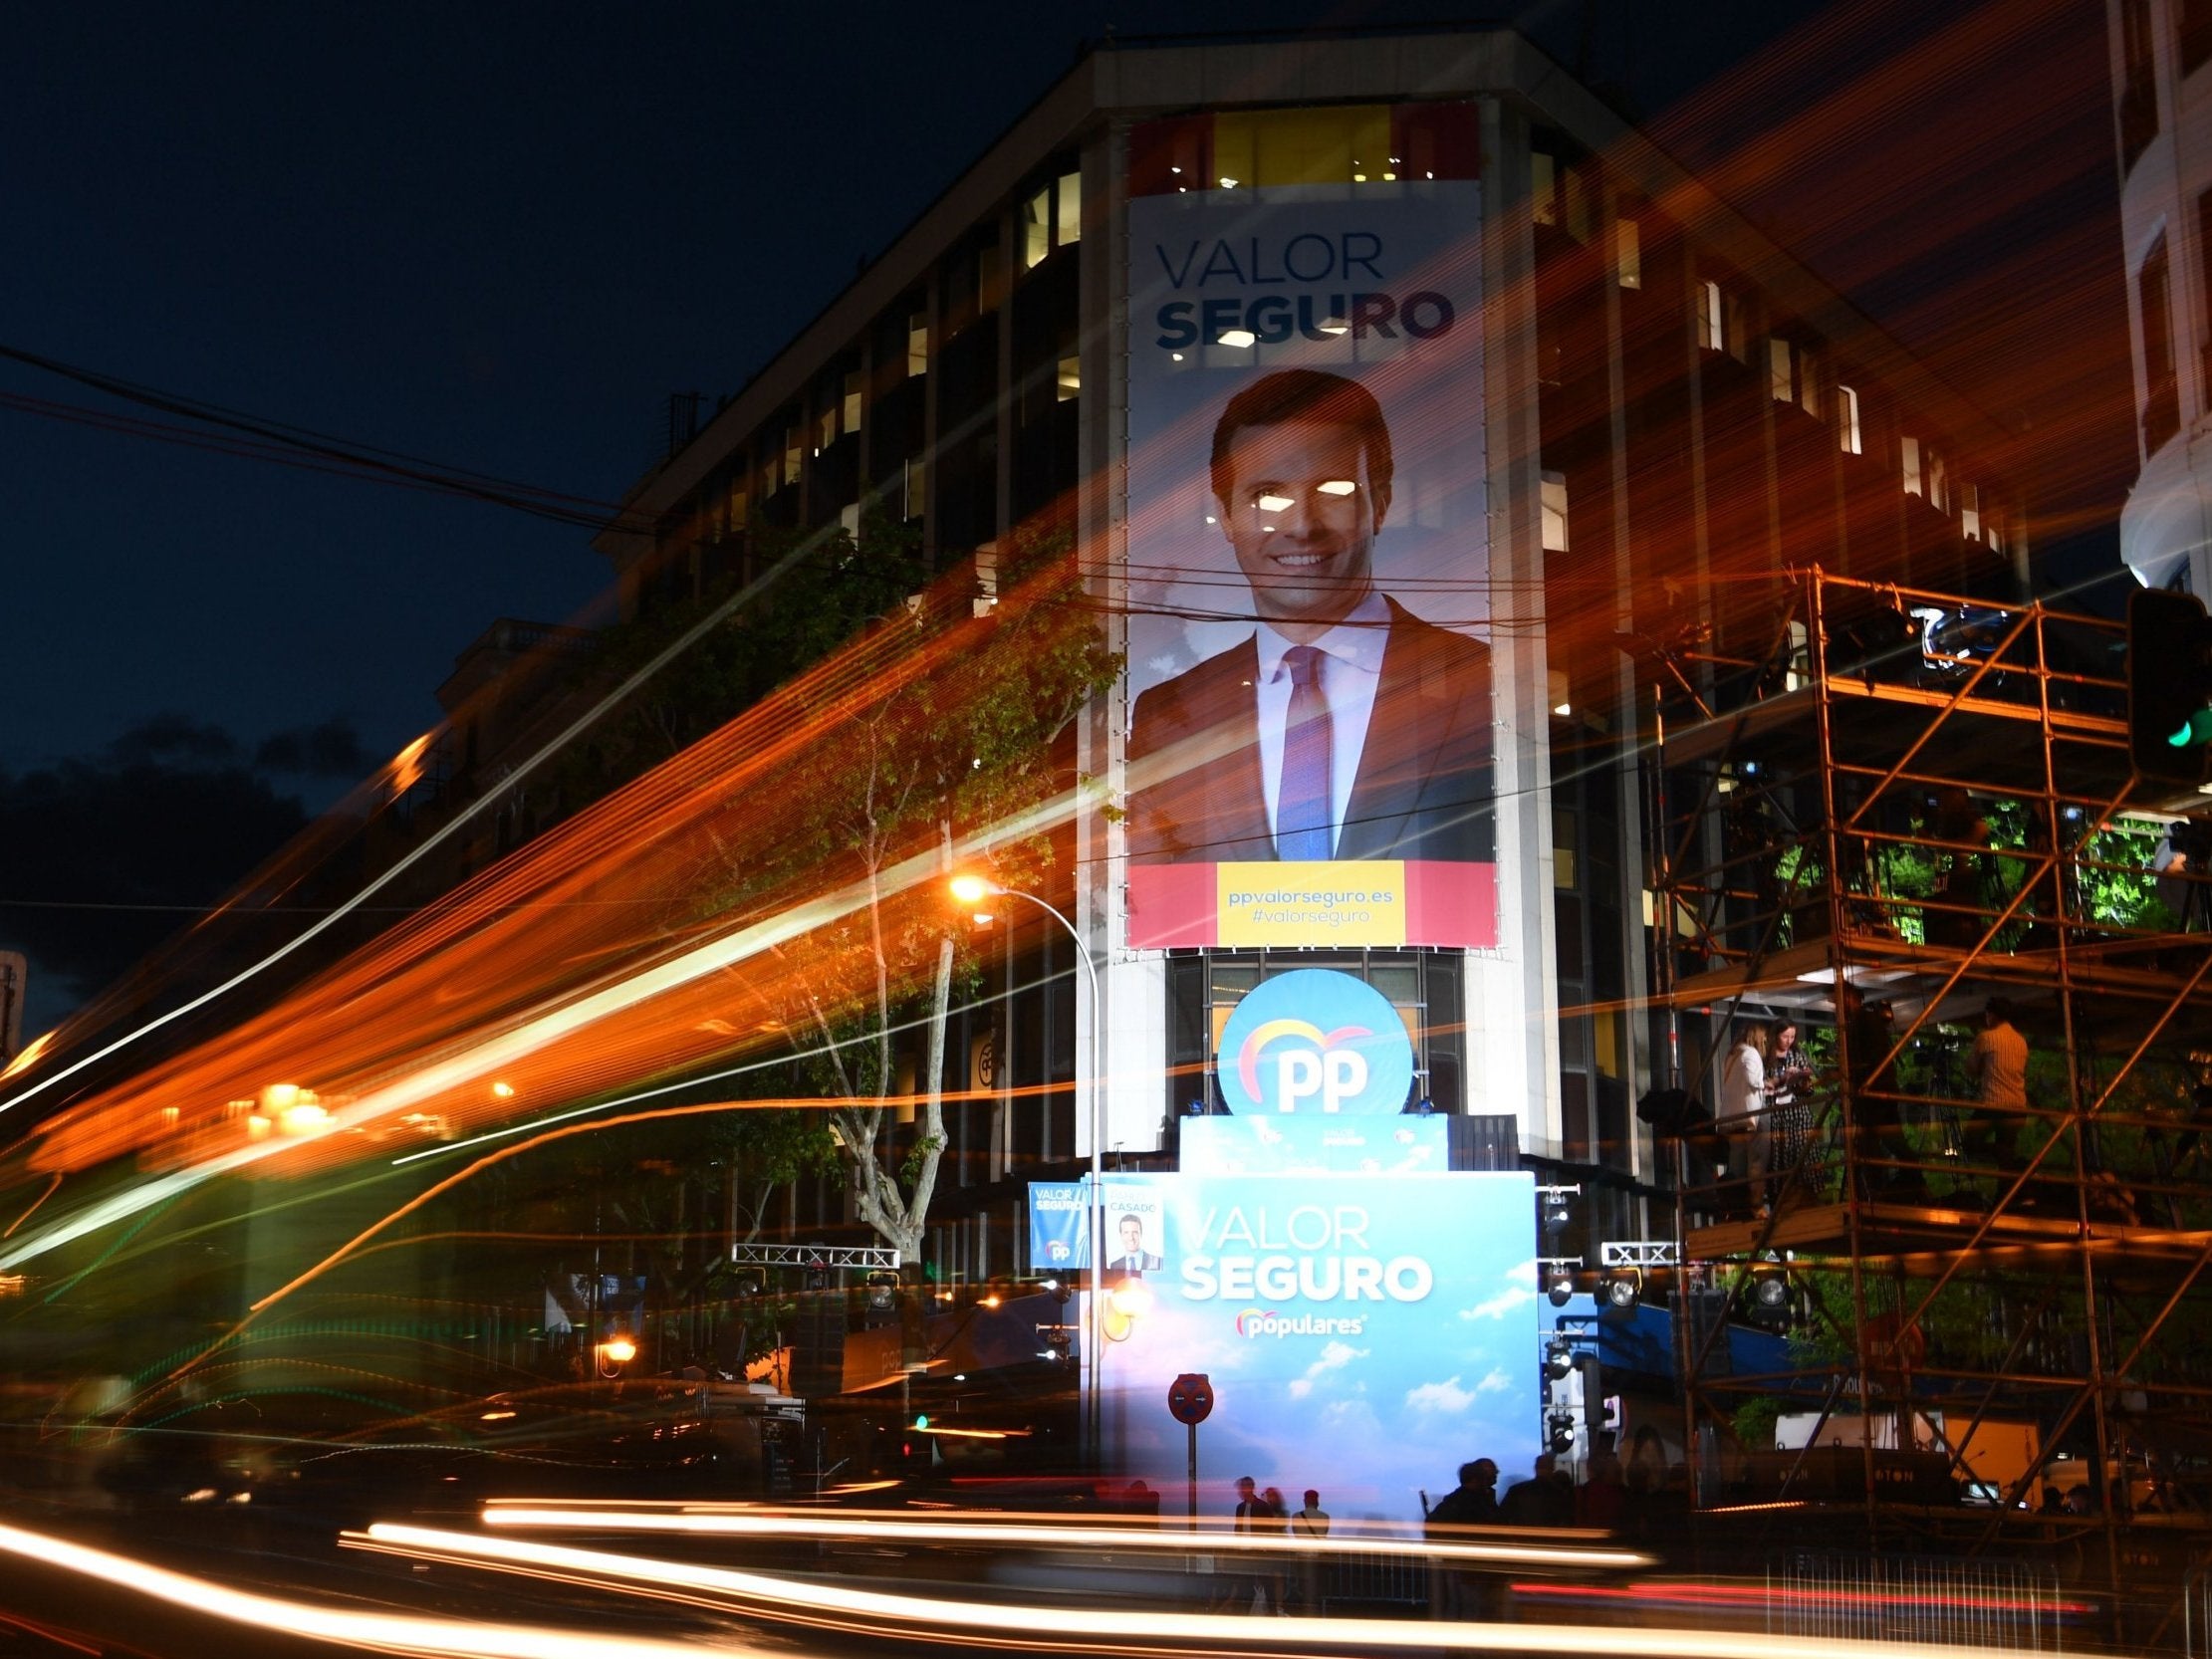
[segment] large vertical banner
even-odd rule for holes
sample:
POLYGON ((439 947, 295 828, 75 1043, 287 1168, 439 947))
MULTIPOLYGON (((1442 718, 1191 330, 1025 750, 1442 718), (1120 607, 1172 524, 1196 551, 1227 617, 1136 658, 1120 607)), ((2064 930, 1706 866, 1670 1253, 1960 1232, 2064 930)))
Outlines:
POLYGON ((1131 133, 1127 351, 1129 944, 1133 946, 1493 946, 1497 941, 1492 695, 1481 373, 1480 201, 1468 108, 1435 105, 1409 129, 1406 109, 1204 118, 1131 133))
POLYGON ((1107 1442, 1124 1475, 1144 1479, 1180 1511, 1187 1437, 1165 1409, 1167 1385, 1183 1371, 1210 1375, 1218 1404, 1200 1433, 1203 1517, 1218 1525, 1230 1482, 1244 1474, 1291 1497, 1313 1487, 1341 1521, 1418 1523, 1421 1490, 1436 1499, 1455 1485, 1458 1464, 1486 1455, 1506 1469, 1525 1468, 1535 1452, 1539 1418, 1538 1270, 1533 1248, 1533 1175, 1461 1174, 1297 1177, 1107 1176, 1106 1338, 1100 1362, 1107 1442))

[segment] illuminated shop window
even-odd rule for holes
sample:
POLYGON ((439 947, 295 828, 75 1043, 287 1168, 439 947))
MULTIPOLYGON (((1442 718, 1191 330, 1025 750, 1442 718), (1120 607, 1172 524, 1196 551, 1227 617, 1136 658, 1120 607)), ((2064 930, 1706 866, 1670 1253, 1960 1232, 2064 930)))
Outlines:
POLYGON ((1921 496, 1926 494, 1923 480, 1921 446, 1917 438, 1904 436, 1899 439, 1902 486, 1905 493, 1921 496))
POLYGON ((1640 236, 1636 220, 1623 218, 1615 222, 1616 261, 1617 281, 1619 288, 1626 290, 1641 290, 1640 236))
POLYGON ((1081 392, 1081 365, 1079 356, 1069 356, 1058 359, 1056 381, 1056 401, 1065 402, 1076 399, 1081 392))
POLYGON ((1546 472, 1540 476, 1541 545, 1547 552, 1569 552, 1568 507, 1568 486, 1564 473, 1546 472))
POLYGON ((1835 389, 1835 405, 1839 444, 1843 452, 1856 455, 1863 453, 1863 437, 1858 393, 1851 386, 1839 384, 1835 389))
POLYGON ((916 312, 909 317, 907 327, 906 371, 909 376, 920 376, 926 374, 928 368, 929 331, 926 315, 916 312))

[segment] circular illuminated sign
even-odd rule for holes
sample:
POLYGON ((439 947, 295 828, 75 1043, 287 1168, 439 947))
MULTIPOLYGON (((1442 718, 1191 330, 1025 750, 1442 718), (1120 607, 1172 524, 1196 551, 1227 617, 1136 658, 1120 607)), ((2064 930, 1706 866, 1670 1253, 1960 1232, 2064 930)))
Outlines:
POLYGON ((1243 997, 1224 1027, 1217 1066, 1222 1092, 1232 1112, 1368 1115, 1400 1112, 1406 1104, 1414 1068, 1413 1049, 1402 1019, 1382 995, 1356 977, 1329 970, 1301 969, 1270 978, 1243 997))

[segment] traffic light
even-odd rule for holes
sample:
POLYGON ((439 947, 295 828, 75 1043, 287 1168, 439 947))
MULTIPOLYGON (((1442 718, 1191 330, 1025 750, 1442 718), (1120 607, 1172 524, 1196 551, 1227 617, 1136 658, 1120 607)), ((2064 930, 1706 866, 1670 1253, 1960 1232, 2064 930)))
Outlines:
POLYGON ((2128 718, 2131 761, 2138 782, 2177 790, 2197 790, 2212 777, 2212 624, 2201 601, 2190 594, 2162 590, 2143 590, 2131 594, 2128 613, 2128 718))

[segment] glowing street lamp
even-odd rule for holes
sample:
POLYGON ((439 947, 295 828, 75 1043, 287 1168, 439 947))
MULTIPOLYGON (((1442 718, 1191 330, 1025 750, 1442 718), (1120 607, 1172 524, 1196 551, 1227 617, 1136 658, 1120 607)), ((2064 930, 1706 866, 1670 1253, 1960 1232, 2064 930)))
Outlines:
POLYGON ((991 896, 1023 900, 1050 915, 1068 934, 1084 967, 1090 991, 1090 1073, 1088 1081, 1091 1199, 1088 1221, 1091 1294, 1087 1300, 1085 1341, 1089 1377, 1088 1428, 1093 1457, 1103 1457, 1101 1365, 1105 1354, 1106 1304, 1102 1279, 1106 1248, 1103 1153, 1105 1130, 1102 1018, 1103 1009, 1097 965, 1074 922, 1056 907, 1032 893, 1005 887, 973 871, 953 875, 948 885, 953 899, 970 908, 991 896))

